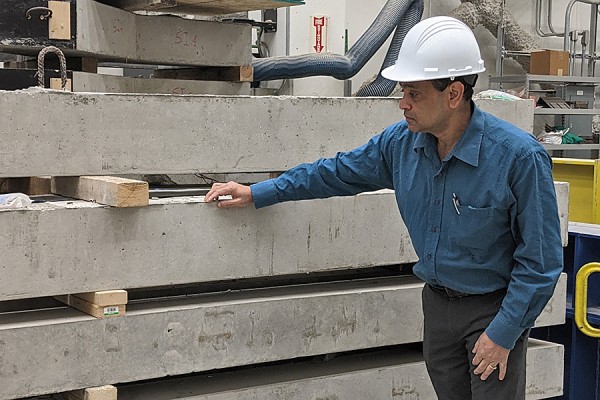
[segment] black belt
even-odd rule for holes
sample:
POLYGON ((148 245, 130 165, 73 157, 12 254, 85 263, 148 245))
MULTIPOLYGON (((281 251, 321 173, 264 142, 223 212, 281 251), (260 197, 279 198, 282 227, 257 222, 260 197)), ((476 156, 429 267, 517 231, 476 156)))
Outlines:
POLYGON ((427 284, 432 290, 436 292, 444 295, 451 298, 455 298, 458 299, 468 297, 477 296, 481 296, 481 294, 473 294, 465 293, 445 287, 441 286, 437 286, 427 283, 427 284))

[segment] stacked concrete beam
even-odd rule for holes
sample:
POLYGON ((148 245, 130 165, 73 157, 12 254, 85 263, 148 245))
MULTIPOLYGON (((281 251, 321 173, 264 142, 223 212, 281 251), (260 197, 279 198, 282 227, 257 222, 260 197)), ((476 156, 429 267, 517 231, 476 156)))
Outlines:
POLYGON ((343 198, 283 204, 264 210, 221 210, 197 197, 151 200, 150 206, 133 210, 113 208, 82 201, 68 201, 34 204, 26 212, 0 211, 0 268, 3 277, 0 281, 0 301, 81 292, 116 289, 124 289, 233 279, 267 277, 416 262, 417 258, 390 191, 343 198))
MULTIPOLYGON (((292 400, 318 399, 339 400, 378 399, 433 400, 437 399, 430 381, 420 352, 404 346, 373 352, 339 356, 325 363, 310 361, 296 362, 286 366, 262 367, 251 370, 204 374, 190 377, 119 387, 119 400, 292 400)), ((561 386, 546 378, 545 374, 560 378, 562 374, 563 348, 553 344, 537 340, 530 340, 528 351, 528 370, 526 378, 526 400, 551 398, 562 394, 561 386)))
MULTIPOLYGON (((0 92, 0 101, 3 111, 0 115, 0 155, 0 177, 129 174, 164 174, 283 171, 300 163, 335 155, 336 151, 348 150, 363 144, 372 136, 402 118, 397 99, 379 98, 308 98, 184 96, 62 93, 33 90, 14 92, 0 92)), ((533 103, 529 101, 507 102, 481 101, 481 106, 527 129, 533 119, 533 103)))
MULTIPOLYGON (((307 356, 418 342, 422 341, 421 291, 423 283, 412 277, 401 277, 262 289, 204 295, 189 298, 129 304, 127 317, 100 319, 81 315, 72 309, 58 309, 6 314, 0 322, 0 377, 4 382, 0 389, 1 400, 123 382, 129 382, 237 366, 285 360, 307 356)), ((546 309, 537 326, 564 323, 566 281, 563 277, 554 298, 546 309)))
MULTIPOLYGON (((49 45, 54 45, 64 51, 68 56, 91 57, 107 60, 124 61, 130 63, 168 65, 185 65, 222 67, 250 65, 252 60, 251 45, 251 26, 247 24, 237 24, 192 20, 169 16, 139 15, 90 0, 78 0, 71 8, 72 15, 67 14, 65 24, 71 21, 75 21, 72 31, 67 33, 67 40, 55 40, 43 37, 43 30, 39 27, 39 37, 29 38, 20 35, 32 34, 24 16, 29 6, 18 2, 14 5, 15 13, 10 30, 0 41, 0 51, 37 55, 40 49, 49 45)), ((9 14, 5 13, 5 18, 10 19, 9 14)))
MULTIPOLYGON (((318 272, 412 262, 417 259, 395 205, 393 193, 384 191, 352 197, 283 204, 262 210, 219 210, 194 198, 153 200, 149 207, 123 210, 80 201, 59 201, 32 205, 25 210, 0 211, 0 301, 108 289, 134 288, 318 272)), ((0 400, 268 362, 320 354, 359 350, 421 341, 422 320, 420 300, 421 283, 407 277, 293 286, 197 296, 185 299, 130 303, 126 317, 98 320, 66 308, 3 314, 0 324, 0 400)), ((79 95, 42 92, 1 93, 1 119, 0 176, 276 171, 359 145, 400 117, 396 99, 298 99, 185 96, 79 95), (21 115, 22 108, 45 118, 37 120, 21 115)), ((537 322, 540 327, 564 322, 565 281, 563 276, 553 299, 537 322)), ((530 102, 504 103, 492 107, 514 117, 532 110, 530 102)), ((562 223, 566 228, 566 184, 557 184, 562 223)), ((539 375, 543 388, 562 379, 558 371, 548 370, 539 375)), ((544 348, 542 360, 549 362, 560 353, 560 346, 544 348)))

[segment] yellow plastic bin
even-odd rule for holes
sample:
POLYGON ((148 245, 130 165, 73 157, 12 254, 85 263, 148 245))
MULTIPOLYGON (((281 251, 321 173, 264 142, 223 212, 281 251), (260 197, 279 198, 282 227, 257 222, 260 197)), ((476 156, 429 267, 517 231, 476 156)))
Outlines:
POLYGON ((567 158, 553 158, 553 176, 555 181, 569 182, 569 221, 600 224, 600 160, 579 159, 567 158))

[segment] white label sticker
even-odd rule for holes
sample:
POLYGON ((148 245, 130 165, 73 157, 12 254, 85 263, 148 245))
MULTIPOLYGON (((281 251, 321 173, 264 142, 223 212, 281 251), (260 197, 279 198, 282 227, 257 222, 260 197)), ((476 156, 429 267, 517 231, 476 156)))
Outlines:
POLYGON ((119 307, 117 306, 111 306, 109 307, 105 307, 103 312, 104 316, 108 316, 117 315, 119 314, 119 307))
POLYGON ((578 90, 577 93, 578 96, 582 96, 584 95, 584 91, 582 90, 578 90))

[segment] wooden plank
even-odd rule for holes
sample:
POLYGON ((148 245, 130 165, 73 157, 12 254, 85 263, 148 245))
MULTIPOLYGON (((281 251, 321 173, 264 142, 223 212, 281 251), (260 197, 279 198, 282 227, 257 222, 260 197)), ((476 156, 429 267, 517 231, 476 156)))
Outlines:
POLYGON ((147 182, 117 177, 101 176, 96 177, 88 176, 82 176, 80 177, 53 177, 51 187, 52 193, 68 197, 97 202, 97 203, 116 207, 138 207, 148 205, 149 199, 149 187, 147 182))
POLYGON ((123 290, 110 290, 108 291, 103 291, 82 293, 72 295, 83 300, 101 307, 114 305, 117 304, 128 304, 128 295, 127 291, 123 290))
POLYGON ((166 9, 170 12, 199 14, 204 15, 218 15, 265 9, 285 7, 305 4, 305 2, 300 0, 194 0, 100 0, 101 2, 130 11, 151 11, 161 9, 166 9))
POLYGON ((62 295, 60 296, 54 296, 55 299, 67 305, 94 317, 97 318, 107 318, 124 316, 126 312, 126 304, 120 304, 105 306, 101 306, 91 303, 72 295, 62 295))
POLYGON ((52 11, 52 15, 49 19, 49 39, 58 40, 71 40, 71 18, 70 14, 71 6, 70 2, 62 1, 48 1, 48 8, 52 11))
POLYGON ((253 66, 241 66, 239 67, 215 67, 195 68, 161 69, 154 72, 154 78, 165 79, 199 80, 210 81, 253 82, 253 66))
POLYGON ((47 194, 51 193, 51 177, 26 177, 24 178, 8 178, 0 179, 0 193, 17 193, 17 192, 26 194, 30 196, 47 194))
POLYGON ((103 386, 72 391, 66 393, 66 400, 117 400, 117 387, 110 385, 103 386))

